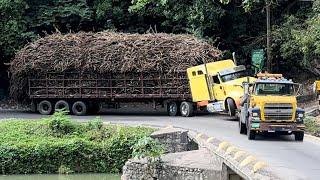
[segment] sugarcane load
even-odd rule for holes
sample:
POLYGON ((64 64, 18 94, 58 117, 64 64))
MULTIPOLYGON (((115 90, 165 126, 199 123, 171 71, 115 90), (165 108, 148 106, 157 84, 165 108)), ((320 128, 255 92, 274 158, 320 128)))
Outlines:
POLYGON ((89 33, 81 32, 63 35, 58 33, 47 36, 27 45, 17 53, 11 64, 11 84, 10 93, 17 101, 31 102, 34 109, 42 114, 50 114, 59 109, 64 109, 76 115, 84 115, 98 110, 104 103, 108 107, 119 108, 122 103, 131 103, 138 102, 149 103, 154 107, 161 106, 166 108, 169 115, 174 116, 179 114, 190 117, 195 109, 203 109, 203 107, 220 111, 230 111, 233 116, 237 108, 236 101, 242 95, 237 93, 235 98, 221 95, 227 91, 215 93, 217 85, 224 87, 238 85, 236 92, 242 92, 240 79, 244 78, 244 67, 235 65, 232 60, 219 60, 221 52, 209 44, 190 35, 157 34, 132 34, 109 32, 89 33), (198 91, 199 86, 205 90, 198 91), (218 106, 225 107, 217 109, 218 106))

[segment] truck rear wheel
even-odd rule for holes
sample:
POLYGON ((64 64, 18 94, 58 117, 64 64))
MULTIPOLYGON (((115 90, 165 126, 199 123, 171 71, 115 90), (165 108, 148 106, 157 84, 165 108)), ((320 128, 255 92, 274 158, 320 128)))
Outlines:
POLYGON ((79 116, 86 115, 87 111, 87 106, 84 102, 80 101, 75 101, 77 102, 73 103, 72 108, 72 113, 75 115, 79 116))
POLYGON ((235 101, 230 98, 228 98, 227 101, 227 105, 229 116, 231 116, 232 117, 236 115, 236 106, 234 102, 235 101))
POLYGON ((191 117, 193 114, 193 107, 192 103, 184 101, 183 101, 180 106, 180 111, 182 116, 185 117, 191 117))
POLYGON ((37 108, 40 114, 44 115, 48 115, 51 114, 53 109, 52 106, 51 102, 46 100, 41 101, 38 105, 37 108))
POLYGON ((296 132, 294 134, 295 136, 295 140, 298 141, 303 141, 304 137, 304 132, 296 132))
POLYGON ((169 116, 177 116, 178 114, 179 109, 177 103, 173 101, 169 102, 167 104, 167 112, 169 116))
POLYGON ((60 110, 64 110, 70 112, 70 108, 68 102, 67 102, 63 100, 60 100, 56 102, 55 107, 55 111, 60 110))

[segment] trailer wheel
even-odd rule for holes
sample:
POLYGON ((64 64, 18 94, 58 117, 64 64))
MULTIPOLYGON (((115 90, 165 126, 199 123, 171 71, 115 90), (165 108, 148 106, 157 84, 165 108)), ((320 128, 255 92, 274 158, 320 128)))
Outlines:
POLYGON ((87 112, 87 106, 84 102, 80 101, 76 101, 72 106, 72 112, 74 115, 81 116, 86 114, 87 112))
POLYGON ((192 103, 184 101, 183 101, 180 106, 180 111, 182 116, 185 117, 191 117, 193 114, 193 107, 192 103))
POLYGON ((68 102, 67 102, 64 100, 58 100, 60 101, 56 102, 55 107, 55 111, 62 110, 64 110, 70 112, 70 108, 68 102))
POLYGON ((295 136, 295 140, 298 141, 303 141, 304 137, 304 132, 296 132, 294 134, 295 136))
POLYGON ((179 111, 177 103, 173 101, 169 102, 167 104, 167 112, 169 116, 176 116, 178 113, 178 109, 179 111))
POLYGON ((37 108, 40 114, 44 115, 48 115, 51 114, 53 109, 52 110, 52 105, 50 101, 44 100, 39 103, 37 108))
POLYGON ((234 102, 231 98, 228 98, 227 101, 227 105, 229 116, 233 117, 234 116, 236 115, 236 106, 234 102))

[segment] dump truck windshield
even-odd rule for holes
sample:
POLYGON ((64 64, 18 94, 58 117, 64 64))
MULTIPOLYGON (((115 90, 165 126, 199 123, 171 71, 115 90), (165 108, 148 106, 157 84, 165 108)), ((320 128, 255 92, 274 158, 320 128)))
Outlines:
POLYGON ((255 94, 258 95, 275 95, 286 96, 290 96, 294 95, 294 90, 295 92, 294 86, 293 84, 285 83, 257 83, 255 89, 255 94))
POLYGON ((247 74, 245 70, 241 71, 238 71, 233 73, 222 75, 220 76, 222 81, 224 82, 229 81, 240 78, 245 77, 246 77, 247 74))

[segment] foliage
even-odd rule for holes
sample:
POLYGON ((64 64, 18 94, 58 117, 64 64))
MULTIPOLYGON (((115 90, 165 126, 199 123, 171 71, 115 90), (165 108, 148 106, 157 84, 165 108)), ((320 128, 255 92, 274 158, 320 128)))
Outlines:
POLYGON ((133 156, 140 159, 141 158, 148 157, 152 159, 156 159, 160 157, 164 152, 165 149, 164 148, 159 142, 150 137, 142 137, 133 147, 133 156))
MULTIPOLYGON (((138 128, 111 125, 103 126, 99 129, 91 129, 100 126, 97 120, 93 122, 87 123, 72 122, 72 133, 65 133, 65 127, 70 127, 69 122, 62 126, 60 126, 69 120, 62 113, 40 121, 28 120, 22 120, 10 119, 0 122, 0 166, 1 174, 49 173, 96 172, 104 173, 105 172, 120 172, 126 160, 132 157, 132 146, 142 138, 149 135, 153 130, 148 128, 136 127, 138 128), (91 137, 92 131, 101 134, 100 139, 95 139, 91 137), (52 133, 51 127, 54 127, 55 132, 59 132, 59 136, 52 133), (58 122, 59 126, 51 126, 53 121, 58 122)), ((71 128, 67 128, 68 132, 71 128)))
POLYGON ((53 136, 55 136, 59 137, 65 135, 67 135, 73 133, 76 128, 76 127, 75 123, 71 121, 70 117, 65 115, 69 112, 65 111, 58 111, 53 114, 49 120, 49 128, 51 131, 53 136))
POLYGON ((311 134, 311 135, 320 137, 320 123, 319 119, 317 122, 316 118, 308 116, 308 117, 305 118, 305 121, 306 131, 311 134))
MULTIPOLYGON (((276 59, 284 64, 293 64, 301 68, 308 68, 316 65, 319 60, 320 54, 320 17, 319 13, 320 1, 315 1, 312 8, 301 8, 294 14, 284 16, 284 20, 280 27, 278 24, 273 27, 273 51, 276 59)), ((290 68, 286 69, 286 70, 290 71, 290 68)))
POLYGON ((202 0, 190 1, 176 0, 172 1, 164 0, 133 0, 133 4, 130 7, 130 11, 141 15, 145 17, 150 17, 154 19, 161 19, 160 23, 154 24, 157 28, 160 27, 160 30, 177 33, 186 32, 194 34, 199 37, 205 37, 209 33, 214 32, 218 27, 219 22, 220 18, 224 15, 224 11, 219 3, 209 0, 202 0))

